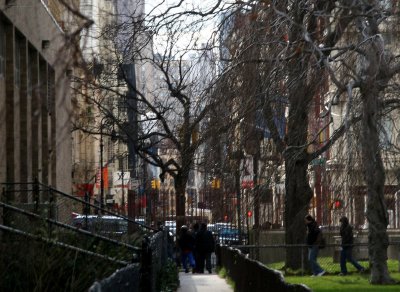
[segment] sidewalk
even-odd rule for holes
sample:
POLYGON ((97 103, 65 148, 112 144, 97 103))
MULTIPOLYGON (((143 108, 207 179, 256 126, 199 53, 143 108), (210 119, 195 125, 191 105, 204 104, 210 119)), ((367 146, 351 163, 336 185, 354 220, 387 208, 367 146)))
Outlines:
POLYGON ((225 279, 221 278, 215 273, 211 274, 206 273, 202 274, 196 274, 180 272, 179 275, 180 283, 180 287, 178 288, 178 292, 233 292, 233 289, 226 283, 225 279))

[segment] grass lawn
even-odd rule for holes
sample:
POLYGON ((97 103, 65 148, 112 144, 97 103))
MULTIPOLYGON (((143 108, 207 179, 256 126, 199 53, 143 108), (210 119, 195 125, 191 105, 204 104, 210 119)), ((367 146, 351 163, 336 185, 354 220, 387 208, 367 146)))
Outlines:
MULTIPOLYGON (((333 263, 330 258, 319 258, 318 260, 321 265, 329 274, 321 277, 311 277, 308 275, 301 276, 299 271, 285 275, 285 281, 294 284, 304 284, 310 288, 315 292, 328 292, 333 291, 338 292, 361 291, 369 291, 373 292, 388 291, 400 291, 400 284, 394 285, 371 285, 369 282, 369 273, 360 274, 356 272, 355 268, 348 262, 347 266, 350 274, 346 276, 339 276, 340 268, 338 263, 333 263)), ((400 282, 400 273, 398 272, 399 264, 397 260, 388 260, 388 267, 391 277, 400 282)), ((282 267, 283 262, 268 266, 274 268, 282 267)), ((368 267, 368 263, 364 261, 360 261, 361 266, 368 267)))
MULTIPOLYGON (((290 283, 297 284, 304 284, 310 288, 315 292, 327 292, 334 291, 338 292, 363 291, 379 292, 382 291, 400 291, 400 284, 394 285, 371 285, 369 282, 369 274, 352 274, 347 276, 329 275, 325 275, 321 277, 299 276, 289 276, 285 277, 285 281, 290 283)), ((400 281, 400 273, 391 273, 391 275, 395 280, 400 281)))

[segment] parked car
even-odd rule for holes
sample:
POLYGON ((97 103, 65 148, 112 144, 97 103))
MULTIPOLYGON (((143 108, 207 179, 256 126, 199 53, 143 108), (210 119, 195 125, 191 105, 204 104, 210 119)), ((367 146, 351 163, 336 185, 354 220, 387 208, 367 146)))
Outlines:
POLYGON ((211 231, 214 236, 217 236, 218 234, 218 230, 216 226, 214 225, 216 224, 208 224, 207 227, 208 230, 211 231))
POLYGON ((226 228, 231 228, 231 224, 230 223, 222 222, 218 222, 214 224, 214 226, 218 233, 221 229, 226 228))
POLYGON ((98 233, 102 235, 122 235, 127 233, 128 229, 128 222, 122 218, 114 216, 108 216, 86 215, 76 215, 72 220, 72 224, 73 226, 87 230, 91 232, 98 233))
POLYGON ((176 234, 176 221, 165 221, 165 222, 164 226, 168 228, 172 235, 175 236, 176 234))
POLYGON ((239 237, 239 229, 235 228, 223 228, 219 230, 218 235, 217 241, 219 244, 232 245, 241 245, 245 244, 246 240, 246 236, 242 231, 242 242, 240 242, 239 237))

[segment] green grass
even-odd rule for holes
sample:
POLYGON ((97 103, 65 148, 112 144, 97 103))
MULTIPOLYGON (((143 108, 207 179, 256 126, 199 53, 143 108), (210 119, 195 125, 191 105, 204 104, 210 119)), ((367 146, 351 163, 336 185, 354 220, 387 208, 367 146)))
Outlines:
MULTIPOLYGON (((310 288, 315 292, 329 292, 333 291, 337 292, 364 291, 368 292, 395 291, 400 291, 400 285, 372 285, 368 282, 370 276, 368 272, 361 274, 357 273, 356 269, 348 262, 347 267, 350 275, 344 276, 339 276, 340 271, 340 267, 339 263, 335 263, 332 261, 332 257, 322 257, 317 260, 328 273, 329 274, 322 277, 310 277, 310 274, 305 272, 303 276, 301 270, 294 271, 290 270, 283 271, 284 262, 279 262, 267 265, 270 268, 281 270, 285 276, 285 281, 294 284, 304 284, 310 288)), ((388 260, 388 268, 393 279, 400 282, 399 264, 398 260, 388 260)), ((368 261, 360 261, 359 263, 366 268, 368 268, 368 261)))
POLYGON ((226 267, 223 267, 218 270, 217 271, 217 272, 219 276, 219 277, 224 278, 230 287, 234 290, 235 290, 235 283, 229 276, 228 278, 227 272, 225 268, 226 267))
MULTIPOLYGON (((340 264, 332 262, 332 257, 318 257, 318 262, 325 271, 330 274, 340 274, 340 264)), ((274 269, 279 270, 283 272, 287 275, 301 275, 303 271, 299 270, 294 271, 290 270, 283 271, 284 262, 277 262, 273 263, 267 265, 267 267, 274 269)), ((389 272, 394 273, 399 271, 399 260, 388 260, 387 263, 389 272)), ((347 262, 347 268, 349 273, 353 273, 357 272, 353 265, 347 262)), ((368 269, 369 265, 368 261, 358 261, 365 269, 368 269)), ((304 275, 307 275, 307 272, 304 272, 304 275)))
MULTIPOLYGON (((285 281, 290 283, 297 284, 304 284, 310 288, 315 292, 329 292, 333 291, 337 292, 364 291, 376 292, 387 291, 400 291, 400 285, 371 285, 369 282, 369 274, 365 274, 361 275, 356 273, 347 276, 329 275, 321 277, 299 276, 289 276, 285 277, 285 281)), ((391 273, 391 275, 395 280, 400 281, 400 273, 391 273)))

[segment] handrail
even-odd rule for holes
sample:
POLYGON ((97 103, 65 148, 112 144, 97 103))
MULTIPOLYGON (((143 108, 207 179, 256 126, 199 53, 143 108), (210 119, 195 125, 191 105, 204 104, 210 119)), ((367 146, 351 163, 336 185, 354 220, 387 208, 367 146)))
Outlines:
POLYGON ((67 244, 53 240, 29 233, 13 228, 0 224, 0 229, 1 229, 8 232, 13 233, 44 242, 55 245, 61 247, 73 250, 78 252, 97 257, 116 263, 126 266, 130 263, 125 261, 120 260, 107 256, 92 252, 67 244))
POLYGON ((44 189, 21 190, 6 190, 6 192, 11 192, 32 191, 51 191, 73 200, 94 208, 104 213, 106 213, 113 216, 121 218, 127 221, 152 231, 158 231, 158 229, 139 223, 132 219, 117 213, 115 213, 106 209, 100 207, 85 201, 76 197, 62 192, 50 186, 48 186, 40 182, 22 183, 13 183, 5 182, 7 183, 2 183, 0 184, 7 185, 30 185, 28 184, 34 185, 38 185, 44 187, 44 189))
POLYGON ((93 233, 82 229, 65 224, 49 218, 44 218, 34 213, 6 204, 2 202, 0 202, 0 207, 4 207, 5 208, 10 209, 16 212, 39 219, 42 219, 50 223, 67 229, 76 231, 80 233, 94 237, 100 239, 110 242, 114 244, 122 246, 140 253, 141 249, 132 245, 128 244, 112 239, 93 233))

